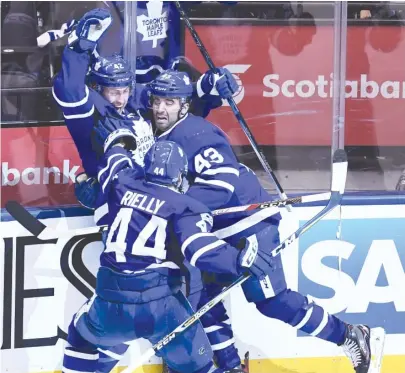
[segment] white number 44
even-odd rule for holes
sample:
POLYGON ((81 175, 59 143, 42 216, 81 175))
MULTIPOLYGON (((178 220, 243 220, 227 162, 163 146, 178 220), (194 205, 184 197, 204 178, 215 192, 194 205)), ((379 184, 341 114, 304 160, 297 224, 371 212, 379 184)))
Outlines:
POLYGON ((211 167, 211 163, 217 163, 215 164, 223 163, 224 159, 222 155, 216 150, 213 148, 209 148, 204 150, 202 154, 199 154, 195 156, 194 161, 195 165, 195 169, 197 173, 201 173, 204 168, 209 168, 211 167))

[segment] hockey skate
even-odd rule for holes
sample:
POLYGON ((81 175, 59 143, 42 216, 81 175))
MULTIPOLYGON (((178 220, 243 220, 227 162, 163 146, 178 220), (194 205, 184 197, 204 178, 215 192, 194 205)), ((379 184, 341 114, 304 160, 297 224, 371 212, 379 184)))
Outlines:
POLYGON ((356 372, 357 373, 379 373, 381 368, 383 349, 385 337, 385 331, 381 328, 375 328, 370 330, 369 326, 361 325, 352 325, 348 324, 347 328, 345 340, 342 346, 345 353, 351 361, 356 372))
MULTIPOLYGON (((242 364, 238 366, 231 369, 232 370, 222 371, 225 373, 248 373, 248 367, 246 365, 242 364)), ((217 371, 212 372, 214 373, 217 371)), ((219 368, 218 369, 219 371, 219 368)))
POLYGON ((227 373, 249 373, 249 351, 245 353, 244 358, 244 363, 226 372, 227 373))

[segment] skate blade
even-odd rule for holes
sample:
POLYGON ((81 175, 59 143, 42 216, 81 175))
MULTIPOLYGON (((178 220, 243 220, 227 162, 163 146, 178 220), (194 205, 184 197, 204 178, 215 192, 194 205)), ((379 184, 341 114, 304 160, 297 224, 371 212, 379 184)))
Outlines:
POLYGON ((370 366, 367 373, 380 373, 381 369, 384 349, 385 336, 386 334, 383 328, 377 327, 379 328, 372 328, 370 332, 370 339, 371 359, 370 366))

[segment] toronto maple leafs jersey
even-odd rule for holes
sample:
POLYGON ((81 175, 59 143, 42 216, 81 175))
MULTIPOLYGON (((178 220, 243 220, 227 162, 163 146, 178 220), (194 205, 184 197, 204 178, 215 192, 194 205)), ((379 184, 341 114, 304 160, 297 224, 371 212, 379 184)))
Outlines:
MULTIPOLYGON (((144 121, 138 110, 137 103, 133 103, 131 98, 122 115, 118 113, 115 107, 111 104, 100 94, 85 84, 86 76, 89 68, 91 56, 87 52, 83 53, 79 53, 65 47, 62 57, 62 69, 55 77, 52 90, 53 96, 61 109, 65 118, 65 122, 78 150, 82 163, 84 169, 89 176, 96 176, 98 164, 98 157, 92 146, 91 137, 92 130, 95 124, 108 118, 111 120, 121 121, 126 125, 133 129, 137 137, 138 147, 139 147, 137 156, 139 160, 143 159, 144 154, 154 142, 152 128, 149 122, 144 121), (138 125, 134 126, 136 120, 138 125)), ((142 86, 136 85, 139 90, 144 88, 142 86)))
POLYGON ((180 270, 181 263, 176 262, 179 256, 177 250, 181 252, 191 265, 206 270, 222 273, 238 274, 237 265, 238 250, 217 237, 210 232, 212 227, 213 219, 207 207, 189 196, 181 194, 167 187, 137 178, 138 171, 128 152, 118 145, 106 152, 104 162, 100 165, 99 181, 107 195, 110 216, 114 218, 108 233, 105 250, 101 256, 101 265, 120 272, 156 271, 166 275, 176 275, 180 270))
MULTIPOLYGON (((203 118, 188 114, 174 125, 170 130, 158 136, 157 141, 164 140, 173 141, 179 144, 185 151, 188 157, 189 169, 188 175, 191 180, 191 185, 187 193, 191 197, 203 203, 211 210, 235 206, 247 205, 252 203, 270 201, 271 197, 263 188, 254 172, 244 165, 238 162, 225 133, 216 126, 203 118)), ((214 220, 214 230, 221 229, 252 214, 250 211, 242 213, 218 215, 214 220)), ((280 214, 271 216, 277 226, 280 219, 280 214)), ((263 219, 258 218, 258 222, 269 217, 262 213, 263 219)), ((264 227, 258 226, 253 233, 264 227)))
MULTIPOLYGON (((128 103, 122 115, 117 112, 116 108, 105 99, 102 95, 85 84, 87 74, 90 64, 91 56, 87 52, 79 53, 66 47, 62 55, 62 69, 54 79, 52 91, 53 96, 63 113, 67 127, 77 148, 85 172, 90 176, 96 176, 98 163, 97 155, 93 150, 91 139, 92 130, 95 124, 107 117, 112 120, 124 121, 136 132, 138 149, 136 153, 137 161, 142 162, 143 156, 154 142, 152 128, 150 122, 143 120, 149 110, 149 106, 145 86, 141 84, 136 84, 135 90, 128 103), (137 121, 136 127, 133 122, 137 121)), ((195 92, 198 107, 207 115, 211 109, 219 106, 217 96, 207 95, 200 97, 195 92)))

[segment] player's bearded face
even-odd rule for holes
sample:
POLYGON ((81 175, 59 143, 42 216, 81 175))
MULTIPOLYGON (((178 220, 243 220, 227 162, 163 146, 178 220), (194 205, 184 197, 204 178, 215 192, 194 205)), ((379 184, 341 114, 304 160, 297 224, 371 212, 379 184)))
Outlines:
POLYGON ((122 113, 128 101, 130 93, 130 87, 117 88, 109 87, 104 87, 102 92, 104 97, 116 108, 119 113, 122 113))
POLYGON ((154 120, 156 127, 161 131, 166 131, 170 129, 182 116, 180 112, 185 110, 184 106, 189 104, 184 104, 182 105, 179 98, 167 98, 154 96, 152 104, 152 108, 154 120))

